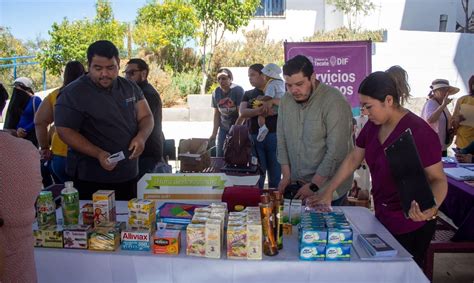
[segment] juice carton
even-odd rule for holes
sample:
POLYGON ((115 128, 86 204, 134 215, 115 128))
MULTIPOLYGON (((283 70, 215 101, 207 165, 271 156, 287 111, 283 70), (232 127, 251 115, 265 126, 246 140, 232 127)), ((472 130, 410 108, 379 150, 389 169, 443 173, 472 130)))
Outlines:
POLYGON ((180 230, 173 230, 164 229, 156 231, 154 236, 153 243, 153 254, 161 254, 178 255, 180 250, 180 246, 181 232, 180 230))
POLYGON ((91 225, 69 225, 64 227, 63 236, 64 248, 79 249, 88 249, 88 238, 91 231, 91 225))
POLYGON ((300 223, 301 219, 302 201, 303 200, 298 200, 294 199, 291 201, 290 212, 290 222, 291 224, 296 225, 300 223))
POLYGON ((260 221, 251 221, 247 222, 247 259, 256 260, 261 260, 262 258, 262 225, 260 221))
POLYGON ((221 247, 223 235, 221 232, 221 221, 217 219, 208 219, 205 224, 205 256, 209 258, 221 258, 221 247))
POLYGON ((115 195, 115 191, 111 190, 99 190, 93 194, 93 200, 94 222, 96 224, 100 224, 106 222, 112 222, 116 221, 115 195))
POLYGON ((205 224, 194 224, 192 223, 187 226, 186 231, 186 241, 187 239, 186 253, 187 255, 205 257, 205 224))
POLYGON ((245 225, 233 225, 229 224, 227 230, 227 257, 230 259, 247 259, 247 230, 245 225))

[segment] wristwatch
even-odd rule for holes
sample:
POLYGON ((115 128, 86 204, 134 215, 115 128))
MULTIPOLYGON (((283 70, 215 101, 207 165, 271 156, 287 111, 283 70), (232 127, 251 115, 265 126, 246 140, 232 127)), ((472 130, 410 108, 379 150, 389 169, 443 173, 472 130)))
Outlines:
POLYGON ((319 188, 315 183, 311 182, 309 188, 312 190, 310 191, 316 192, 320 189, 319 188))

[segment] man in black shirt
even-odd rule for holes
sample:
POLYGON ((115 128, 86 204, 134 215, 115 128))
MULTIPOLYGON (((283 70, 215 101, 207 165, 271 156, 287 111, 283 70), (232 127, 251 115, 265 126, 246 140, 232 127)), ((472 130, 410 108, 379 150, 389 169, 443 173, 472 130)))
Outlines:
POLYGON ((265 67, 261 64, 254 64, 249 67, 248 73, 250 84, 256 88, 245 92, 239 109, 240 115, 237 123, 241 123, 243 119, 250 119, 250 132, 254 145, 255 153, 259 161, 260 168, 262 169, 262 174, 259 181, 259 187, 264 188, 265 177, 267 172, 269 177, 268 184, 269 188, 277 188, 281 178, 281 168, 276 156, 277 152, 276 126, 278 117, 277 113, 272 113, 272 107, 261 106, 256 108, 252 108, 253 101, 259 96, 263 96, 266 83, 264 76, 261 71, 265 67), (263 142, 259 142, 257 138, 259 128, 258 121, 258 115, 266 115, 265 124, 269 130, 269 133, 263 142))
POLYGON ((87 51, 88 67, 88 73, 74 81, 64 88, 55 107, 55 123, 57 131, 60 137, 69 147, 67 158, 66 173, 72 177, 75 187, 79 190, 80 199, 91 199, 92 194, 99 189, 108 189, 115 190, 117 200, 128 200, 136 196, 136 178, 138 174, 138 158, 144 150, 145 142, 152 131, 154 124, 152 114, 140 88, 136 84, 118 76, 119 68, 119 57, 118 50, 110 41, 100 40, 90 45, 87 51), (120 152, 123 158, 111 159, 112 155, 120 152))
POLYGON ((162 102, 159 94, 156 90, 147 80, 149 70, 149 66, 144 60, 137 58, 131 58, 126 65, 126 70, 124 71, 126 78, 137 83, 140 88, 141 88, 151 110, 154 121, 154 126, 153 130, 145 144, 145 148, 139 159, 139 179, 146 173, 152 172, 158 164, 164 165, 163 160, 163 145, 164 137, 162 133, 162 102))

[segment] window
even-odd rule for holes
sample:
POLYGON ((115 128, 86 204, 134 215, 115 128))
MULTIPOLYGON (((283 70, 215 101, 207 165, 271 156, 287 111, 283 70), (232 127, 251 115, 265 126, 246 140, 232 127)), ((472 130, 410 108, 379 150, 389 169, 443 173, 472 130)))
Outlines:
POLYGON ((286 15, 285 14, 285 4, 286 0, 261 0, 261 4, 260 5, 257 9, 255 16, 260 17, 282 16, 286 15))

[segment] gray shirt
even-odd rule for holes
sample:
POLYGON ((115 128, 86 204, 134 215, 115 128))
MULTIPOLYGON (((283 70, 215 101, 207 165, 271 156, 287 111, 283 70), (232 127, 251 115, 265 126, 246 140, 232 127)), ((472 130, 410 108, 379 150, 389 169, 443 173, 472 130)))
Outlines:
POLYGON ((225 94, 224 93, 221 87, 216 88, 212 96, 212 107, 217 108, 220 113, 220 128, 224 130, 229 130, 232 125, 234 124, 238 117, 239 113, 239 106, 242 100, 244 92, 243 88, 237 85, 232 85, 229 93, 225 94))
POLYGON ((111 154, 123 151, 126 158, 118 163, 114 170, 110 171, 103 169, 97 159, 83 154, 70 148, 68 152, 66 171, 69 175, 80 180, 103 183, 116 183, 128 181, 138 176, 138 159, 131 160, 127 158, 131 153, 128 149, 130 142, 138 132, 137 112, 135 106, 138 101, 144 99, 141 89, 134 83, 120 77, 114 80, 111 90, 104 89, 96 86, 88 76, 84 75, 64 88, 55 107, 55 125, 59 127, 66 127, 76 130, 90 142, 111 154))
MULTIPOLYGON (((300 181, 298 180, 309 182, 316 173, 321 176, 330 178, 334 175, 346 156, 353 149, 352 134, 352 114, 350 106, 343 95, 336 88, 320 83, 306 103, 297 103, 291 94, 287 92, 280 102, 277 127, 277 140, 278 144, 277 155, 278 160, 281 165, 289 165, 291 172, 291 182, 300 181)), ((340 186, 333 195, 333 199, 337 199, 343 196, 352 186, 352 176, 340 186)))

